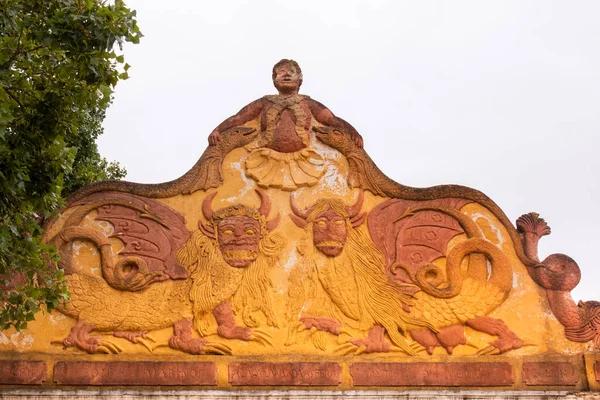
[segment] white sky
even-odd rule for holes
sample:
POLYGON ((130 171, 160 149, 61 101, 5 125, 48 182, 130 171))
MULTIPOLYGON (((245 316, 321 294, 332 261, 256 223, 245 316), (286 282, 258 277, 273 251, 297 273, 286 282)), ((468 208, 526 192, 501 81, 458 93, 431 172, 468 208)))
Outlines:
POLYGON ((582 283, 572 292, 575 300, 600 300, 600 273, 595 254, 600 247, 600 183, 600 162, 598 155, 600 120, 600 1, 593 1, 330 1, 261 1, 126 0, 129 7, 138 11, 138 22, 145 37, 140 44, 123 49, 131 78, 119 84, 100 139, 100 151, 107 159, 120 161, 128 170, 127 181, 162 182, 177 178, 191 168, 207 146, 206 137, 216 125, 254 99, 275 92, 271 82, 271 66, 282 57, 299 61, 305 80, 300 92, 311 96, 351 123, 364 137, 366 150, 384 173, 401 184, 421 187, 454 183, 480 189, 500 205, 512 221, 525 212, 538 211, 554 231, 540 242, 540 258, 559 251, 575 258, 582 270, 582 283))

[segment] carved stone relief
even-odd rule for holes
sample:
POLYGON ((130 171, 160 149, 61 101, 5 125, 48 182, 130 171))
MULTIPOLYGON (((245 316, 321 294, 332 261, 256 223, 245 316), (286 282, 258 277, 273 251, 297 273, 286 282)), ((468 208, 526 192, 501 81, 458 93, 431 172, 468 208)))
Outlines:
POLYGON ((259 330, 252 314, 260 311, 267 316, 269 325, 277 325, 272 308, 268 270, 274 266, 284 242, 283 238, 271 232, 278 225, 279 217, 267 221, 271 206, 265 193, 257 191, 262 205, 257 209, 238 204, 214 211, 210 205, 216 191, 205 198, 202 209, 206 222, 199 221, 199 231, 189 234, 182 216, 158 202, 121 193, 112 193, 108 196, 94 194, 74 204, 77 208, 62 229, 52 240, 62 252, 61 266, 65 268, 72 297, 70 302, 60 308, 61 312, 77 320, 68 337, 61 342, 65 346, 72 346, 90 353, 117 353, 122 350, 113 342, 89 335, 94 331, 112 331, 114 336, 144 345, 150 351, 163 345, 192 354, 229 354, 232 350, 225 344, 210 342, 203 338, 213 330, 222 338, 250 341, 268 342, 268 337, 259 330), (71 263, 73 244, 77 239, 91 242, 100 251, 102 276, 95 276, 76 269, 71 263), (93 211, 97 211, 94 220, 110 222, 112 233, 107 235, 97 229, 78 225, 93 211), (165 344, 155 343, 148 331, 173 326, 173 336, 165 344), (110 238, 119 238, 124 244, 116 263, 110 238), (237 325, 234 315, 240 315, 246 325, 237 325), (194 332, 202 337, 193 337, 194 332))
POLYGON ((60 263, 48 267, 65 269, 71 299, 50 315, 32 323, 30 349, 12 336, 0 336, 0 350, 65 355, 51 370, 44 365, 0 360, 13 384, 43 384, 47 371, 53 371, 57 385, 204 385, 224 388, 251 386, 313 386, 318 387, 403 386, 504 387, 548 385, 552 378, 567 388, 584 388, 588 383, 579 373, 584 359, 565 359, 600 346, 600 302, 574 302, 569 293, 582 278, 577 263, 567 256, 555 253, 540 262, 537 253, 538 240, 551 232, 542 218, 532 213, 520 217, 515 227, 494 201, 475 189, 452 185, 419 189, 398 184, 383 174, 364 151, 362 138, 354 128, 319 102, 298 93, 303 73, 295 61, 283 60, 272 69, 277 94, 256 99, 219 125, 209 136, 209 147, 189 172, 172 182, 150 185, 111 181, 90 185, 72 196, 62 215, 46 225, 46 240, 60 249, 60 263), (100 361, 80 353, 127 353, 127 363, 110 358, 100 361), (536 358, 525 363, 518 357, 557 355, 564 357, 556 361, 536 358), (407 362, 406 357, 419 357, 418 362, 407 362), (104 373, 109 368, 119 373, 104 373))

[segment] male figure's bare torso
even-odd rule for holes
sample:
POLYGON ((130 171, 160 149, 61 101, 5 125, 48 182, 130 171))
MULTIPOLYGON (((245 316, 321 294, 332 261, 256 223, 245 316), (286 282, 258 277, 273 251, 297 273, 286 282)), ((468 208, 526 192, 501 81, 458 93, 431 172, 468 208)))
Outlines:
POLYGON ((269 95, 255 101, 242 108, 237 114, 227 119, 214 129, 208 139, 210 145, 215 145, 220 139, 220 133, 233 127, 242 125, 260 116, 260 122, 263 146, 282 153, 289 153, 298 151, 306 147, 312 118, 324 125, 343 129, 353 136, 357 145, 362 148, 363 144, 362 138, 352 126, 342 119, 337 117, 324 105, 303 95, 299 95, 298 91, 302 81, 302 74, 298 64, 290 60, 281 60, 273 69, 273 82, 279 93, 278 95, 269 95))

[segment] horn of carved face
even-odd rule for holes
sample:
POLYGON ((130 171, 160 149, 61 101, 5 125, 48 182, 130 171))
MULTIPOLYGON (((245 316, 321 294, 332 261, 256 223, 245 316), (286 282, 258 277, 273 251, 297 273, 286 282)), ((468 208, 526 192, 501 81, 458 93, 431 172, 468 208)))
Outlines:
POLYGON ((262 215, 266 218, 267 218, 270 212, 271 206, 270 198, 261 190, 257 189, 255 191, 259 196, 261 200, 261 202, 258 212, 262 215))
POLYGON ((266 227, 267 231, 272 232, 278 225, 280 221, 280 214, 278 213, 274 218, 266 222, 266 227))
POLYGON ((213 216, 213 211, 211 203, 215 196, 216 196, 217 192, 214 192, 206 197, 202 205, 202 210, 204 217, 207 221, 211 221, 213 216))
POLYGON ((313 242, 316 248, 328 257, 336 257, 340 255, 346 243, 347 237, 347 232, 346 219, 330 208, 316 215, 313 224, 313 242))
POLYGON ((293 196, 290 196, 290 206, 293 213, 298 217, 304 220, 305 220, 309 217, 308 216, 314 207, 314 206, 307 209, 308 210, 303 210, 295 204, 295 202, 293 196))
POLYGON ((364 191, 360 189, 357 200, 355 204, 346 208, 349 218, 352 218, 356 216, 360 211, 361 210, 364 198, 364 191))
MULTIPOLYGON (((255 190, 261 199, 261 203, 258 212, 266 218, 267 218, 270 212, 271 208, 271 200, 264 191, 257 189, 255 190)), ((279 213, 272 219, 266 221, 266 229, 270 232, 274 230, 278 226, 280 219, 280 215, 279 213)))

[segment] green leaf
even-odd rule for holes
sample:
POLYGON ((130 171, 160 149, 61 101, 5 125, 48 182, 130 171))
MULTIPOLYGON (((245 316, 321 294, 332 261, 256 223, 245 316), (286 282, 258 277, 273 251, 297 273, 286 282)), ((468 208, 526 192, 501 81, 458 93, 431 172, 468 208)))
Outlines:
POLYGON ((42 220, 56 216, 69 194, 87 184, 101 180, 123 178, 126 172, 116 163, 108 161, 99 154, 96 141, 103 131, 102 122, 111 103, 114 89, 119 80, 128 78, 124 56, 115 54, 114 43, 137 42, 141 36, 135 18, 135 13, 119 1, 113 5, 103 0, 3 0, 0 13, 0 66, 0 145, 0 275, 20 278, 2 288, 7 302, 0 309, 0 324, 2 328, 24 329, 42 306, 56 307, 69 296, 63 271, 55 271, 58 260, 57 249, 42 242, 42 220))

